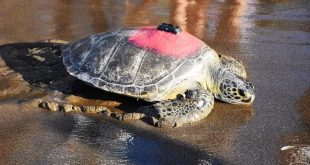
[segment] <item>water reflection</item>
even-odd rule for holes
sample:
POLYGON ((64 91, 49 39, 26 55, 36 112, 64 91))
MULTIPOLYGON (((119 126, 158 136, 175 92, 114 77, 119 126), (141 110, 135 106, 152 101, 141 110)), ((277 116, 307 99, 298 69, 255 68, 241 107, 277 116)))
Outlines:
POLYGON ((71 27, 72 17, 71 13, 72 7, 71 5, 72 1, 70 0, 62 0, 64 1, 59 0, 58 1, 54 1, 53 5, 52 3, 53 15, 52 13, 53 19, 53 25, 54 23, 53 32, 53 36, 55 36, 55 39, 63 39, 65 40, 73 37, 72 34, 71 27))
POLYGON ((125 13, 124 25, 128 27, 137 26, 145 26, 150 25, 157 24, 156 18, 154 14, 151 12, 153 11, 152 8, 156 2, 156 0, 144 0, 138 3, 130 0, 126 0, 125 5, 125 13))
MULTIPOLYGON (((233 0, 229 1, 226 1, 222 2, 221 7, 221 11, 223 12, 220 12, 218 18, 218 22, 216 26, 215 36, 214 37, 211 41, 211 45, 216 49, 221 49, 221 52, 225 54, 233 55, 233 56, 237 53, 235 52, 240 52, 240 43, 241 33, 240 35, 241 28, 240 30, 241 24, 241 17, 244 13, 246 6, 246 2, 241 0, 233 0)), ((242 57, 239 54, 238 58, 242 57)))
POLYGON ((68 163, 77 163, 78 159, 82 163, 92 162, 93 164, 112 163, 122 164, 129 161, 127 157, 128 149, 128 140, 134 136, 132 134, 123 129, 118 129, 112 126, 115 130, 113 132, 106 130, 106 126, 104 126, 97 121, 85 116, 77 114, 72 116, 72 118, 75 124, 73 129, 67 139, 62 145, 55 148, 47 155, 47 162, 52 163, 57 163, 61 162, 68 163), (81 158, 84 153, 86 158, 81 158))
POLYGON ((172 146, 164 142, 154 141, 151 135, 147 132, 143 132, 144 135, 138 133, 134 133, 128 129, 122 127, 115 123, 78 114, 75 114, 67 116, 73 120, 75 124, 73 125, 72 130, 64 142, 60 145, 50 150, 45 158, 42 162, 56 164, 62 163, 97 164, 168 164, 186 164, 191 163, 198 164, 198 157, 208 162, 212 161, 219 163, 218 161, 205 154, 194 151, 191 151, 196 154, 190 154, 188 150, 185 150, 177 146, 172 146))
POLYGON ((246 2, 239 0, 216 2, 211 2, 203 0, 193 0, 189 1, 183 0, 159 1, 153 0, 133 1, 129 0, 116 2, 111 0, 92 0, 78 3, 72 0, 56 1, 37 1, 25 2, 24 7, 14 1, 6 2, 0 2, 0 5, 8 7, 0 13, 9 16, 4 20, 0 17, 2 24, 6 26, 0 26, 0 30, 4 36, 4 40, 16 39, 19 40, 40 40, 54 38, 68 40, 74 40, 92 33, 97 33, 121 27, 157 25, 163 22, 171 22, 179 25, 185 30, 204 40, 212 41, 213 40, 217 42, 222 41, 232 40, 237 42, 240 35, 240 17, 246 6, 246 2), (19 6, 19 12, 14 12, 13 6, 19 6), (217 15, 213 14, 216 12, 221 14, 218 17, 219 22, 215 22, 217 15), (8 27, 14 27, 18 25, 23 25, 13 29, 8 29, 8 27), (214 38, 211 38, 212 35, 205 36, 208 34, 216 34, 214 38), (211 29, 207 26, 214 26, 215 28, 211 29), (224 12, 218 12, 214 10, 219 10, 224 12), (37 10, 39 8, 45 10, 37 10))
POLYGON ((94 28, 94 32, 97 33, 99 33, 105 31, 107 28, 107 24, 106 17, 104 11, 102 7, 103 5, 101 0, 90 0, 87 2, 89 7, 90 17, 92 20, 91 26, 94 28))
POLYGON ((190 1, 184 0, 172 0, 170 5, 174 7, 173 8, 171 12, 171 22, 175 24, 180 26, 182 29, 191 33, 197 37, 202 38, 203 38, 205 30, 206 18, 207 15, 205 14, 207 9, 207 6, 209 2, 204 0, 194 0, 190 1))

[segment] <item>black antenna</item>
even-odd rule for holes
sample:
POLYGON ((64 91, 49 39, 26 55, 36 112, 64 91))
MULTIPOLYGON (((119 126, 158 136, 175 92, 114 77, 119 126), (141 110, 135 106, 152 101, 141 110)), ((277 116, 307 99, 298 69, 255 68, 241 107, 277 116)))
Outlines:
POLYGON ((176 34, 181 32, 182 31, 180 27, 175 25, 166 23, 163 23, 157 27, 157 31, 158 30, 164 31, 176 34))

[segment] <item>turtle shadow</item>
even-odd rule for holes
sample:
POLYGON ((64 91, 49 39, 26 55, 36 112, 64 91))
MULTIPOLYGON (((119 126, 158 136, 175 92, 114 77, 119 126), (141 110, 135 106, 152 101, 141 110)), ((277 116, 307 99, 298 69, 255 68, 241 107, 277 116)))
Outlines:
POLYGON ((60 52, 55 51, 59 45, 57 44, 51 44, 43 43, 37 42, 39 43, 18 43, 8 44, 0 46, 0 56, 4 61, 8 67, 21 75, 25 81, 27 81, 30 85, 43 87, 45 88, 54 82, 61 78, 66 77, 69 75, 66 71, 64 67, 61 63, 61 59, 60 52))
POLYGON ((38 42, 33 43, 16 43, 1 45, 0 48, 0 56, 4 61, 8 67, 21 75, 23 79, 29 83, 33 87, 38 87, 45 90, 50 91, 59 91, 63 94, 68 96, 72 95, 92 100, 102 100, 115 101, 121 103, 117 108, 127 112, 135 111, 139 107, 150 104, 145 101, 127 97, 97 89, 91 86, 87 85, 81 81, 71 76, 67 71, 64 65, 63 65, 60 48, 61 44, 38 42))

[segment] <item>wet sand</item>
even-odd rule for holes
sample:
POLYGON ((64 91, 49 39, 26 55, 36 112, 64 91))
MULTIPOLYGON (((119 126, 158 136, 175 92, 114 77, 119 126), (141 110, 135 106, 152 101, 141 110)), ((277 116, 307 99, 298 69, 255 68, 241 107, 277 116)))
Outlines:
POLYGON ((310 3, 306 1, 291 2, 283 0, 275 1, 228 1, 216 2, 197 0, 188 3, 180 0, 172 1, 143 1, 139 2, 125 1, 120 2, 110 1, 91 1, 83 3, 67 1, 30 1, 25 2, 4 0, 0 4, 4 8, 0 12, 0 44, 36 41, 55 38, 72 41, 87 35, 122 27, 149 25, 155 25, 165 21, 175 23, 206 42, 217 51, 243 60, 247 68, 249 77, 256 87, 256 99, 251 106, 233 105, 217 102, 211 114, 205 119, 196 123, 173 129, 158 129, 142 121, 121 122, 98 115, 90 115, 75 113, 50 112, 37 108, 31 100, 35 98, 47 98, 79 104, 106 105, 116 111, 132 111, 146 103, 105 93, 78 83, 74 87, 74 93, 66 93, 66 89, 73 81, 65 71, 57 56, 47 58, 42 62, 38 56, 27 56, 27 49, 16 51, 16 43, 13 47, 1 46, 0 57, 0 164, 17 164, 21 162, 26 164, 45 163, 80 163, 85 162, 95 164, 105 163, 146 164, 170 164, 202 164, 209 161, 215 164, 285 164, 308 160, 302 160, 301 156, 293 156, 310 145, 309 125, 310 43, 310 3), (282 151, 283 146, 294 146, 294 148, 282 151), (54 92, 55 88, 63 93, 54 92))

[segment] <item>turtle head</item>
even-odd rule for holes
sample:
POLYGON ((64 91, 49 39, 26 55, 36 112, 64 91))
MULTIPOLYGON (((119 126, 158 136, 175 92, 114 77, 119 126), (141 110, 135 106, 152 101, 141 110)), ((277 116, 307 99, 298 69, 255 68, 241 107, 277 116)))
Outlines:
POLYGON ((250 82, 243 78, 234 74, 227 70, 221 74, 224 77, 220 78, 219 87, 219 93, 215 94, 215 98, 228 103, 237 104, 248 104, 252 103, 255 97, 254 88, 254 87, 251 82, 250 82))

